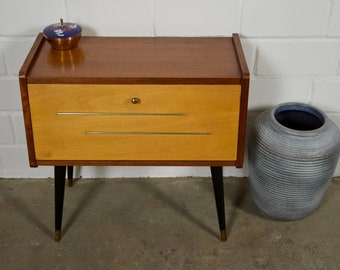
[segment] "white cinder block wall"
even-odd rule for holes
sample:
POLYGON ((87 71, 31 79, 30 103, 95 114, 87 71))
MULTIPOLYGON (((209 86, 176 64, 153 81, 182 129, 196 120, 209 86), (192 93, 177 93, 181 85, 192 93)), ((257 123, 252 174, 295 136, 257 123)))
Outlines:
MULTIPOLYGON (((249 126, 260 111, 280 103, 290 101, 299 101, 315 105, 324 110, 340 128, 340 0, 192 0, 103 0, 96 2, 85 0, 32 0, 28 1, 18 0, 0 0, 0 161, 0 177, 53 177, 52 167, 29 168, 27 154, 18 81, 18 72, 24 59, 30 48, 37 33, 42 31, 45 26, 58 21, 61 16, 66 21, 77 22, 84 28, 84 35, 105 36, 229 36, 234 32, 240 32, 251 75, 249 106, 249 126)), ((186 176, 209 176, 209 168, 177 167, 77 167, 77 172, 85 177, 137 177, 186 176)), ((225 168, 224 175, 247 176, 247 163, 243 169, 225 168)), ((340 163, 335 174, 340 176, 340 163)))

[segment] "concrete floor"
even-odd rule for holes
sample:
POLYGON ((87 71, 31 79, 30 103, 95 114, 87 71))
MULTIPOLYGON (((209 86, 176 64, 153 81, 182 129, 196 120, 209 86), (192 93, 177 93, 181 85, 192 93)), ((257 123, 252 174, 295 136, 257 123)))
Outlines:
POLYGON ((211 181, 207 178, 184 178, 166 179, 80 179, 72 188, 66 187, 62 239, 59 243, 53 241, 54 215, 54 191, 52 179, 36 179, 0 180, 0 268, 5 270, 12 269, 83 269, 269 269, 340 269, 340 178, 334 179, 321 205, 316 212, 302 220, 290 222, 271 221, 261 216, 251 200, 247 179, 239 178, 225 178, 226 215, 229 234, 227 242, 220 242, 218 226, 211 181))

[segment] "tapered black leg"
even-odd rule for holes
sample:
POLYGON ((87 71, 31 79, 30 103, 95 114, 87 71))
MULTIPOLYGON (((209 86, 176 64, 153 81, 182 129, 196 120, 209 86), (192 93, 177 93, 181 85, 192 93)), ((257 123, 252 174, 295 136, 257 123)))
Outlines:
POLYGON ((55 176, 55 229, 55 241, 60 241, 61 237, 62 218, 63 214, 64 195, 65 187, 66 170, 66 166, 55 166, 54 170, 55 176))
POLYGON ((221 167, 211 167, 212 180, 213 184, 215 199, 218 218, 220 231, 220 235, 221 241, 226 241, 227 236, 226 235, 226 229, 225 214, 224 195, 223 174, 223 168, 221 167))
POLYGON ((73 166, 69 166, 68 165, 67 170, 68 186, 71 187, 73 186, 73 166))

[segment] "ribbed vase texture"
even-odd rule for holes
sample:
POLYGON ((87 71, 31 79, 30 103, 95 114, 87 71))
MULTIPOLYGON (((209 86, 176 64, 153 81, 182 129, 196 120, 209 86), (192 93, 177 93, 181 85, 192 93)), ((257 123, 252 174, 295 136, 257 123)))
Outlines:
POLYGON ((302 218, 310 214, 318 207, 333 176, 340 155, 340 132, 336 125, 318 108, 302 103, 284 103, 264 112, 257 117, 250 134, 248 149, 249 165, 249 177, 252 196, 259 209, 268 217, 281 220, 293 220, 302 218))

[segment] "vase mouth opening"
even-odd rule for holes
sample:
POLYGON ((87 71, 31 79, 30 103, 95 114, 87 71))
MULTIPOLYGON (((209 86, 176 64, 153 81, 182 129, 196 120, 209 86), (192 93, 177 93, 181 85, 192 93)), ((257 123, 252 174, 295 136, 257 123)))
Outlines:
POLYGON ((286 128, 299 131, 310 131, 318 129, 322 127, 325 123, 325 119, 322 113, 315 108, 308 105, 302 104, 287 104, 279 107, 275 110, 274 115, 276 121, 286 128))

